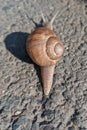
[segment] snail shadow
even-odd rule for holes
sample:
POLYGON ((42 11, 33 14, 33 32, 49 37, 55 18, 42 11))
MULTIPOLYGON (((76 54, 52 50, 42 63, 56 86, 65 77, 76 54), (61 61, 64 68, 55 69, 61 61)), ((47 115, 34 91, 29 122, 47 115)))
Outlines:
POLYGON ((4 41, 6 49, 13 55, 17 58, 21 60, 23 62, 25 62, 29 64, 34 64, 34 69, 35 67, 40 83, 41 81, 40 67, 34 63, 33 62, 27 53, 26 48, 26 41, 29 36, 29 34, 28 33, 20 32, 14 32, 10 34, 5 38, 5 40, 4 41))
POLYGON ((5 38, 4 42, 5 42, 6 49, 13 55, 19 59, 24 62, 31 63, 31 61, 28 55, 27 56, 26 47, 26 39, 28 38, 29 34, 28 33, 18 32, 14 32, 10 34, 5 38))

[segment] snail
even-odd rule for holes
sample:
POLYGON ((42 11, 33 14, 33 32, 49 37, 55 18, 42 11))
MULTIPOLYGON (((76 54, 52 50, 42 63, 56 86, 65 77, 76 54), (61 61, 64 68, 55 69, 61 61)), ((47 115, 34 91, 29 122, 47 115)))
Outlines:
MULTIPOLYGON (((45 95, 49 95, 51 87, 52 87, 53 77, 55 66, 56 64, 60 59, 63 54, 64 50, 64 48, 61 41, 59 39, 53 31, 53 23, 57 15, 57 13, 56 13, 50 22, 45 23, 43 26, 44 27, 39 27, 38 29, 34 30, 28 38, 26 44, 26 49, 28 54, 34 63, 35 63, 41 67, 41 75, 42 79, 43 89, 45 95)), ((43 21, 45 21, 44 18, 43 16, 43 21)))

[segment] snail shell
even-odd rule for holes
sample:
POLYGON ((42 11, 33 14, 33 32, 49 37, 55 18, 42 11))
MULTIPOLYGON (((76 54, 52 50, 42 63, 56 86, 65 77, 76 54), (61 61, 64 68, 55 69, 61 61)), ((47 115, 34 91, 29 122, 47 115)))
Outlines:
POLYGON ((46 95, 48 95, 50 91, 52 85, 53 77, 54 70, 56 62, 58 62, 60 59, 62 55, 64 50, 63 46, 61 42, 57 37, 53 31, 52 32, 50 24, 51 23, 47 24, 43 27, 39 28, 32 32, 30 36, 28 37, 26 45, 27 52, 33 61, 34 62, 38 65, 41 66, 41 73, 43 85, 44 93, 46 95))

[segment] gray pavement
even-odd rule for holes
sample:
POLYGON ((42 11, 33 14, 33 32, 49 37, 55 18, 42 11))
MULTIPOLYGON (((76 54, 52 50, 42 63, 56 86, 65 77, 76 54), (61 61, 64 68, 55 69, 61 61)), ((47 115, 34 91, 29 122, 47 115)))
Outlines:
POLYGON ((85 0, 0 0, 0 130, 87 130, 87 1, 85 0), (65 51, 63 57, 60 62, 56 64, 54 75, 54 79, 52 88, 49 97, 45 98, 43 94, 40 71, 40 67, 33 63, 31 59, 27 55, 25 47, 26 40, 28 36, 33 30, 41 25, 41 8, 43 13, 47 20, 51 19, 51 18, 58 9, 59 13, 54 23, 54 31, 62 41, 65 48, 65 51))

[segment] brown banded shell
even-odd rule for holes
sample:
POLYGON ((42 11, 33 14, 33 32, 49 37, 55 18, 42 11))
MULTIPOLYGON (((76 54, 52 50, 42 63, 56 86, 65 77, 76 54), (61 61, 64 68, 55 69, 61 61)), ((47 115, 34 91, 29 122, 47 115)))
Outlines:
POLYGON ((41 28, 39 29, 34 31, 31 35, 27 41, 27 51, 30 56, 34 62, 40 66, 50 66, 56 64, 56 63, 61 56, 63 52, 62 45, 61 43, 56 36, 52 30, 45 28, 41 28))

